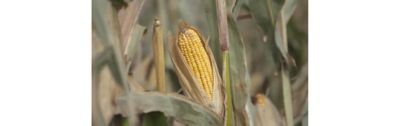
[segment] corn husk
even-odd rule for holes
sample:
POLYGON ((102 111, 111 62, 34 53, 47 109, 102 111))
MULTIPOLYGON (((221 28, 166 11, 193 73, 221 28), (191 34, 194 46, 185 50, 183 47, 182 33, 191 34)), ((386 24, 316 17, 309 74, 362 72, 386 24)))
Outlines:
POLYGON ((178 39, 173 40, 170 42, 171 56, 174 66, 180 82, 180 84, 183 89, 186 96, 195 101, 208 107, 221 116, 223 116, 224 110, 224 100, 223 87, 220 75, 219 75, 217 66, 212 52, 208 44, 201 35, 196 28, 187 25, 184 27, 192 29, 197 32, 200 36, 201 41, 205 49, 211 63, 213 76, 214 77, 212 86, 213 93, 211 101, 207 99, 207 95, 205 91, 201 86, 199 79, 196 78, 194 73, 191 69, 188 64, 183 57, 182 53, 178 47, 177 41, 178 39))
POLYGON ((282 117, 279 113, 278 110, 271 101, 265 95, 261 94, 257 94, 255 98, 255 107, 256 111, 255 126, 286 126, 286 125, 282 117))

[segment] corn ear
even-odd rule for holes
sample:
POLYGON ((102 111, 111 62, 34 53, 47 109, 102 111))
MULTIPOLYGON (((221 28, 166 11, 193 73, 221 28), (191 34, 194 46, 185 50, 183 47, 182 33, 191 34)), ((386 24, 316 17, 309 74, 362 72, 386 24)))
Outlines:
POLYGON ((178 33, 178 46, 183 55, 186 62, 194 73, 197 79, 200 80, 201 85, 207 95, 209 100, 212 100, 212 88, 211 90, 212 85, 213 75, 210 60, 201 41, 199 34, 193 29, 187 28, 182 23, 181 28, 181 32, 178 33))
POLYGON ((223 103, 224 99, 222 91, 223 87, 221 79, 219 75, 215 60, 210 48, 196 28, 190 26, 186 23, 182 22, 179 27, 179 31, 175 41, 171 40, 170 44, 171 48, 171 57, 175 67, 182 88, 187 96, 195 101, 207 106, 217 113, 221 115, 223 114, 223 103))
POLYGON ((260 94, 257 94, 255 97, 255 104, 261 107, 265 107, 266 105, 266 100, 267 100, 264 95, 260 94))

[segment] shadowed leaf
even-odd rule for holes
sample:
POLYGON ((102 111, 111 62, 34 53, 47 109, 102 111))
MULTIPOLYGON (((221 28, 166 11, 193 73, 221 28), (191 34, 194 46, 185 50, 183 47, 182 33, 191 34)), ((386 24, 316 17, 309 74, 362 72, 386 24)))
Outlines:
POLYGON ((140 13, 138 17, 138 24, 142 25, 143 26, 150 26, 152 22, 154 19, 155 15, 156 15, 158 10, 157 9, 159 8, 155 7, 156 5, 156 1, 154 0, 141 0, 144 1, 143 7, 141 12, 140 10, 140 13))
POLYGON ((249 2, 249 6, 250 10, 256 21, 261 27, 264 32, 268 34, 266 35, 273 36, 273 31, 277 15, 279 11, 281 5, 276 2, 274 1, 276 0, 250 0, 249 2))
POLYGON ((143 125, 141 126, 170 126, 168 125, 168 121, 167 119, 162 112, 149 112, 151 113, 146 113, 143 118, 144 119, 143 121, 143 125))
POLYGON ((218 41, 219 41, 217 21, 216 4, 215 0, 204 0, 204 9, 206 16, 206 21, 208 25, 209 33, 209 39, 210 46, 215 57, 216 62, 219 67, 218 66, 220 73, 218 74, 222 74, 222 52, 220 49, 220 45, 218 41))

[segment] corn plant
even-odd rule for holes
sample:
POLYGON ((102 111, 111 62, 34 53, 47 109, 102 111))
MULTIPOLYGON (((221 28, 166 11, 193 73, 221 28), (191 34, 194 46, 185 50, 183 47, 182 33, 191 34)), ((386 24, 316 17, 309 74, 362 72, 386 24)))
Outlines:
POLYGON ((173 126, 280 126, 307 126, 308 114, 308 43, 307 0, 92 0, 92 125, 173 126))

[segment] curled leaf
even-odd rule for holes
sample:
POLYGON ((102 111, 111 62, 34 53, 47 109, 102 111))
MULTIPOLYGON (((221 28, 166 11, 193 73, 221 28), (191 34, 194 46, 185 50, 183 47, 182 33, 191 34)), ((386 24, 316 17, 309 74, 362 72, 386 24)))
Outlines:
POLYGON ((136 103, 131 107, 139 113, 146 113, 153 112, 157 111, 162 112, 167 116, 172 117, 182 123, 192 126, 218 126, 222 125, 222 121, 220 117, 211 110, 205 106, 201 105, 189 100, 184 97, 178 95, 172 94, 163 94, 156 92, 138 92, 140 93, 135 93, 131 95, 131 99, 127 99, 127 97, 120 97, 118 100, 118 105, 123 109, 127 109, 126 103, 129 101, 136 103))
POLYGON ((275 41, 282 55, 286 62, 290 65, 295 65, 294 60, 289 54, 288 52, 288 48, 287 29, 287 24, 295 9, 297 4, 297 0, 285 0, 285 2, 282 8, 278 14, 277 21, 275 25, 275 41))

